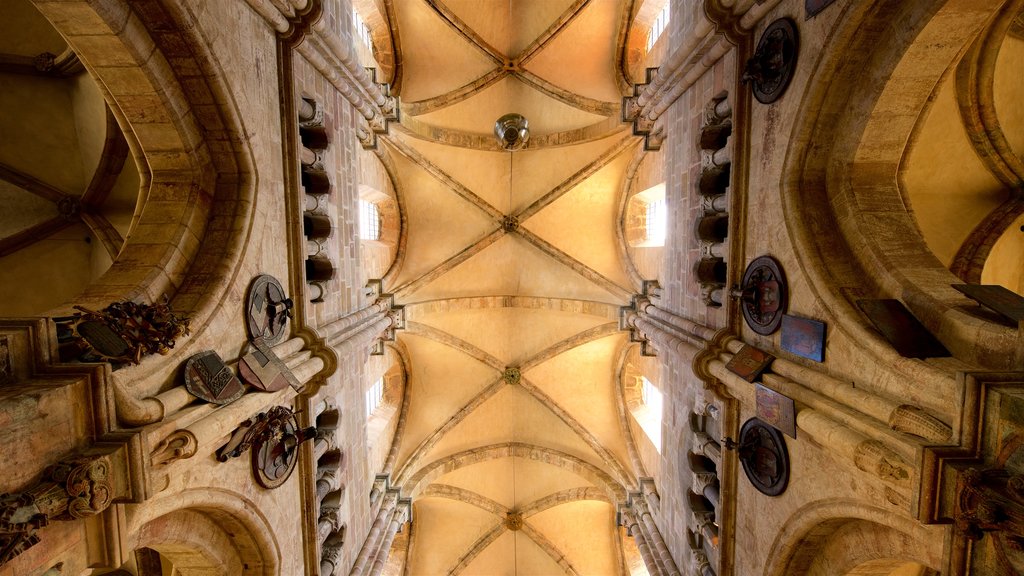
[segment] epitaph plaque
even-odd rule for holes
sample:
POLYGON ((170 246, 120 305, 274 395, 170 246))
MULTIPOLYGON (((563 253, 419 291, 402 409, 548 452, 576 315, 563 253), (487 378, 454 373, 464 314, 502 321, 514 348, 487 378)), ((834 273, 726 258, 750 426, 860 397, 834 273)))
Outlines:
POLYGON ((244 394, 244 386, 234 373, 223 361, 215 351, 204 351, 190 357, 185 363, 185 382, 187 391, 205 401, 216 404, 227 404, 237 399, 244 394))
POLYGON ((787 314, 783 315, 781 345, 784 350, 805 358, 820 362, 824 359, 826 325, 822 322, 787 314))
POLYGON ((896 350, 902 357, 915 358, 949 357, 950 353, 906 307, 897 299, 859 299, 856 303, 880 333, 896 350))
POLYGON ((776 357, 750 345, 744 344, 743 348, 740 349, 726 365, 727 369, 736 374, 748 382, 755 382, 776 357))
POLYGON ((757 417, 792 438, 796 438, 796 417, 794 400, 782 394, 760 384, 756 384, 756 407, 757 417))
POLYGON ((951 286, 984 306, 993 310, 1016 323, 1024 322, 1024 298, 1000 285, 955 284, 951 286))

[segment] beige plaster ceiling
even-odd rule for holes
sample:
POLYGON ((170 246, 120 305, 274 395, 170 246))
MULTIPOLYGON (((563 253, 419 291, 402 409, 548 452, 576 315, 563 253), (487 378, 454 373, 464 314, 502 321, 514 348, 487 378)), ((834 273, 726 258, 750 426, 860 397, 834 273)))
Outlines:
POLYGON ((380 144, 392 158, 407 220, 407 253, 400 270, 390 272, 388 290, 406 307, 407 327, 398 337, 408 356, 409 409, 392 479, 415 499, 407 574, 619 574, 626 570, 614 508, 634 486, 637 471, 631 469, 617 383, 620 358, 629 338, 617 328, 617 312, 640 287, 631 285, 618 234, 622 182, 638 143, 618 120, 623 81, 617 63, 630 3, 611 0, 414 0, 395 3, 392 37, 400 40, 402 121, 380 144), (532 140, 526 149, 512 153, 499 150, 492 132, 495 120, 513 111, 529 120, 532 140), (503 377, 510 366, 522 371, 518 382, 503 377), (523 516, 521 529, 506 520, 509 514, 523 516), (518 227, 502 224, 516 215, 518 227))
POLYGON ((39 315, 71 299, 108 268, 130 230, 139 195, 140 178, 121 131, 108 110, 100 90, 62 38, 28 0, 5 0, 0 25, 0 112, 0 194, 0 201, 6 209, 0 212, 0 265, 4 270, 4 282, 0 283, 0 315, 11 316, 39 315), (48 54, 54 65, 48 69, 39 66, 39 56, 48 54))

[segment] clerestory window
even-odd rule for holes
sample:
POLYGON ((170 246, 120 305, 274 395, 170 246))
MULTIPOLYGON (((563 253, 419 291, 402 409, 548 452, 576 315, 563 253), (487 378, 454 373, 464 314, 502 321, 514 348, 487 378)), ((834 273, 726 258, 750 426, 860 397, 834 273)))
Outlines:
POLYGON ((364 240, 380 240, 380 215, 376 203, 364 200, 359 200, 359 216, 360 238, 364 240))
POLYGON ((671 0, 667 1, 655 20, 649 32, 646 46, 646 50, 649 52, 666 28, 670 20, 670 10, 671 0))
POLYGON ((638 422, 658 452, 661 453, 662 440, 663 394, 648 378, 642 377, 642 408, 634 414, 638 422))

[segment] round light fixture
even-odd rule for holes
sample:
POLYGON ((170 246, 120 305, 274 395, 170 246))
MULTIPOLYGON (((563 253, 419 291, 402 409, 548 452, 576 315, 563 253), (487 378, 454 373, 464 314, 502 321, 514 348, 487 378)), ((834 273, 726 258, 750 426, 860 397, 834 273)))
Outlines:
POLYGON ((511 113, 503 116, 498 119, 495 124, 494 132, 502 149, 510 151, 520 150, 525 147, 529 139, 529 127, 527 119, 521 115, 516 113, 511 113))

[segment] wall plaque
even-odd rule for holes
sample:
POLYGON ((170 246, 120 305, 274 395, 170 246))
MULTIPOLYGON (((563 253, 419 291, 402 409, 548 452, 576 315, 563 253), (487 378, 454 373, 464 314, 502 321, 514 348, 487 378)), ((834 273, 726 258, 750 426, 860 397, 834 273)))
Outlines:
POLYGON ((951 354, 899 300, 891 299, 859 299, 856 303, 876 328, 901 356, 911 358, 947 357, 951 354))
POLYGON ((747 477, 757 490, 768 496, 777 496, 783 493, 788 485, 789 471, 788 453, 783 436, 779 431, 756 418, 751 418, 744 423, 741 429, 739 442, 734 446, 747 477))
POLYGON ((316 427, 300 428, 297 418, 290 408, 283 406, 275 406, 266 412, 262 412, 242 422, 232 435, 228 442, 218 450, 217 459, 222 462, 240 456, 247 450, 251 450, 251 465, 254 476, 261 486, 271 489, 281 486, 288 478, 294 469, 299 455, 297 449, 302 442, 318 437, 318 432, 316 427))
POLYGON ((769 24, 761 36, 754 54, 747 62, 741 79, 745 83, 750 82, 754 96, 761 104, 769 104, 781 98, 787 88, 796 67, 799 45, 799 35, 795 24, 789 18, 781 18, 769 24))
POLYGON ((805 0, 805 5, 806 19, 809 19, 816 15, 832 4, 833 4, 835 0, 805 0))
POLYGON ((826 325, 822 322, 785 314, 782 320, 782 328, 781 345, 784 350, 792 353, 821 363, 824 358, 826 325))
POLYGON ((775 358, 770 354, 750 345, 745 344, 733 357, 726 365, 725 367, 748 382, 753 382, 759 377, 775 358))
POLYGON ((787 286, 780 264, 770 256, 762 256, 753 260, 747 267, 744 273, 742 282, 741 309, 747 325, 758 334, 767 335, 774 333, 780 325, 786 306, 787 286))
POLYGON ((250 340, 263 338, 269 347, 282 341, 287 334, 287 322, 292 313, 293 301, 287 297, 281 284, 277 279, 269 275, 263 274, 254 278, 247 294, 246 313, 246 324, 250 340))
POLYGON ((244 386, 234 373, 223 361, 215 351, 203 351, 192 356, 185 362, 185 384, 188 392, 207 402, 218 404, 227 404, 237 399, 244 394, 244 386))
POLYGON ((1024 321, 1024 298, 1000 285, 955 284, 951 286, 986 307, 995 311, 1016 323, 1024 321))
POLYGON ((248 353, 240 359, 238 367, 241 379, 251 386, 266 392, 273 392, 283 389, 291 383, 296 390, 301 390, 301 385, 294 378, 287 367, 265 343, 262 338, 257 338, 250 344, 248 353))
POLYGON ((796 417, 794 400, 761 384, 756 384, 756 407, 757 417, 792 438, 796 438, 796 417))

